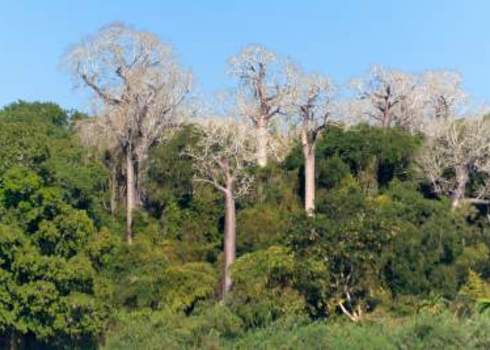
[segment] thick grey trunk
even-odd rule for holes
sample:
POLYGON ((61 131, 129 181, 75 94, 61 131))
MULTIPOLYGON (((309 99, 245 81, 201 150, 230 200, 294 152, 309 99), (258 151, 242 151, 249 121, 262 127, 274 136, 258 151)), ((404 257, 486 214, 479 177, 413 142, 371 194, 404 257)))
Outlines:
POLYGON ((232 283, 230 269, 230 267, 235 260, 236 254, 236 208, 231 185, 229 185, 224 193, 225 197, 225 216, 224 239, 224 273, 222 295, 223 300, 231 287, 232 283))
POLYGON ((391 120, 388 107, 385 107, 385 111, 383 111, 382 128, 386 129, 390 127, 390 124, 391 120))
POLYGON ((315 206, 315 146, 307 144, 303 146, 304 157, 305 163, 305 184, 304 182, 305 190, 304 198, 305 211, 308 216, 314 216, 315 206))
POLYGON ((257 149, 256 153, 257 161, 259 167, 265 167, 268 161, 267 152, 267 142, 268 138, 267 123, 263 120, 259 120, 256 125, 257 141, 257 149))
POLYGON ((128 244, 132 244, 133 238, 132 226, 133 222, 133 212, 136 206, 137 201, 136 198, 137 194, 134 163, 131 152, 127 152, 126 157, 126 178, 127 182, 126 205, 126 239, 128 244))
POLYGON ((456 188, 452 194, 452 205, 451 203, 452 211, 459 207, 461 203, 465 196, 465 191, 469 178, 467 168, 463 165, 455 168, 456 174, 456 178, 457 184, 456 188))

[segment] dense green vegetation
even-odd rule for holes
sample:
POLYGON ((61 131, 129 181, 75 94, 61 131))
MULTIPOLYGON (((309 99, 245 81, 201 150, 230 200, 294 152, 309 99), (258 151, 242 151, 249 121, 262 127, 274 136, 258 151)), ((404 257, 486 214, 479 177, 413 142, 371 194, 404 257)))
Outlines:
POLYGON ((233 287, 222 303, 217 296, 222 275, 223 215, 223 196, 210 185, 192 181, 195 169, 182 151, 200 138, 199 126, 188 125, 179 129, 169 140, 152 146, 141 186, 144 190, 143 204, 134 217, 134 244, 126 245, 124 201, 120 198, 117 209, 111 214, 110 170, 99 151, 80 144, 73 125, 88 116, 47 103, 30 103, 19 101, 0 110, 0 347, 39 348, 167 349, 194 348, 281 348, 410 349, 449 348, 483 349, 490 347, 490 259, 487 206, 466 204, 452 211, 450 198, 435 195, 413 160, 424 143, 424 138, 395 128, 383 129, 361 124, 345 130, 341 127, 330 127, 319 140, 316 150, 317 164, 316 216, 307 217, 303 208, 303 160, 299 143, 282 162, 270 162, 267 167, 249 169, 255 176, 254 189, 237 201, 237 261, 232 265, 233 287))

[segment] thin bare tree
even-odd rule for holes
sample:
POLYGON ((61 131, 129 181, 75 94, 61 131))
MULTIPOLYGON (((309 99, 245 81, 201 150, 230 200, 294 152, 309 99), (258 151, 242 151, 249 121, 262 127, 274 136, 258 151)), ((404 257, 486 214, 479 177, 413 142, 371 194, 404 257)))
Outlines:
POLYGON ((412 130, 420 122, 422 101, 422 97, 421 90, 417 89, 418 85, 418 80, 416 76, 411 74, 389 69, 383 68, 379 66, 374 66, 366 77, 352 80, 351 85, 356 94, 356 102, 352 105, 356 107, 354 113, 363 118, 367 118, 384 128, 388 128, 396 126, 408 130, 412 130))
POLYGON ((270 136, 271 121, 278 116, 285 115, 287 107, 290 103, 291 89, 289 76, 291 65, 285 60, 279 57, 274 53, 259 45, 250 45, 242 50, 238 55, 233 57, 229 60, 230 74, 239 80, 239 87, 237 93, 237 106, 240 115, 250 120, 254 126, 257 139, 257 162, 260 167, 266 166, 268 161, 268 150, 272 145, 273 140, 270 136))
POLYGON ((221 291, 221 298, 224 299, 232 284, 229 266, 234 262, 236 254, 236 199, 249 191, 253 178, 247 169, 255 163, 255 144, 254 139, 250 137, 250 128, 245 124, 229 119, 208 119, 200 123, 202 132, 202 136, 195 146, 187 149, 185 153, 193 159, 196 173, 195 181, 211 184, 224 195, 225 209, 224 246, 224 262, 223 281, 221 291))
POLYGON ((306 214, 313 217, 315 209, 315 153, 317 141, 327 126, 327 122, 332 115, 332 101, 333 85, 329 79, 319 74, 307 74, 297 68, 295 76, 294 92, 292 102, 293 111, 298 127, 303 151, 304 161, 304 178, 305 184, 304 203, 306 214))
POLYGON ((441 70, 437 71, 428 71, 423 74, 420 79, 420 82, 425 101, 426 117, 430 118, 442 118, 447 119, 462 112, 463 109, 468 101, 468 96, 462 88, 462 79, 461 75, 455 72, 441 70))
POLYGON ((428 124, 426 129, 427 141, 419 157, 418 162, 423 172, 432 183, 435 192, 451 196, 453 210, 458 208, 462 202, 477 203, 488 203, 488 197, 490 193, 490 122, 482 117, 477 118, 455 119, 434 119, 428 124), (468 186, 471 176, 476 174, 480 175, 479 183, 474 183, 473 190, 470 194, 468 186))
POLYGON ((106 134, 115 137, 125 158, 126 180, 126 239, 130 245, 133 239, 132 224, 133 210, 141 204, 141 191, 139 177, 149 149, 167 129, 177 124, 177 108, 182 102, 189 91, 191 82, 191 74, 180 67, 170 46, 162 42, 153 34, 136 30, 121 24, 112 24, 99 30, 96 34, 85 39, 71 49, 65 57, 66 63, 76 81, 90 89, 99 108, 98 114, 102 116, 103 122, 98 124, 106 134))

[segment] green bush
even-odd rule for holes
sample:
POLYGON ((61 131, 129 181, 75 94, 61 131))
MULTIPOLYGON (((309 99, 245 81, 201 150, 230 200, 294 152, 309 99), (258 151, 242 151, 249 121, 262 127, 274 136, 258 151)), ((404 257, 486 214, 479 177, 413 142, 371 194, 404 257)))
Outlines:
POLYGON ((239 258, 232 267, 233 288, 226 301, 231 310, 241 317, 248 327, 256 327, 266 325, 281 317, 291 314, 300 314, 304 312, 305 304, 303 297, 294 289, 295 269, 293 257, 286 248, 279 246, 273 246, 268 249, 247 254, 239 258))

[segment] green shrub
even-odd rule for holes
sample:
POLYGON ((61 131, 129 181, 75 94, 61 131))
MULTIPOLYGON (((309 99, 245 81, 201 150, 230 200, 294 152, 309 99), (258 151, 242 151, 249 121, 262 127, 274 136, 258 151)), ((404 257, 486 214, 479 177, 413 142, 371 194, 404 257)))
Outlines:
POLYGON ((293 258, 286 248, 278 246, 273 246, 268 249, 247 254, 239 258, 232 267, 233 288, 226 301, 230 308, 240 316, 248 327, 263 326, 285 315, 304 313, 305 305, 303 297, 293 288, 295 267, 293 258))

